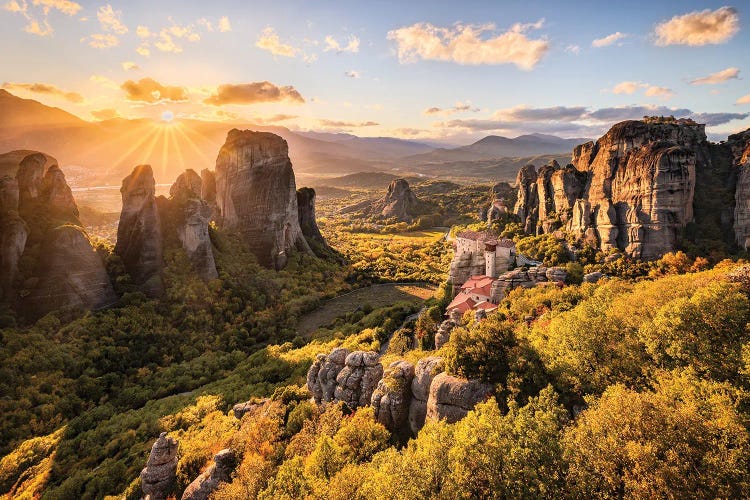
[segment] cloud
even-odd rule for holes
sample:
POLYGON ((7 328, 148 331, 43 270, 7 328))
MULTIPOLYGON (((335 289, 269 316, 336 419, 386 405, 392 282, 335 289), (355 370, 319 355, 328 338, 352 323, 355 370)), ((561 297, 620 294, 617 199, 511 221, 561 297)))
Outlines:
POLYGON ((306 101, 299 92, 292 86, 287 86, 279 87, 267 81, 242 84, 224 84, 219 86, 215 94, 211 95, 203 101, 204 103, 217 106, 228 104, 253 104, 267 102, 277 102, 286 101, 297 104, 301 104, 306 101))
POLYGON ((81 5, 73 1, 67 0, 33 0, 33 4, 36 6, 43 6, 45 10, 54 9, 70 16, 74 15, 82 9, 81 5))
POLYGON ((163 31, 158 34, 159 38, 154 42, 154 46, 159 50, 163 52, 176 53, 181 53, 183 48, 175 43, 172 37, 169 33, 163 31))
POLYGON ((346 52, 353 53, 359 53, 360 38, 350 34, 345 45, 340 44, 333 36, 329 35, 324 39, 325 45, 324 52, 333 51, 340 53, 346 52))
POLYGON ((121 63, 122 68, 126 71, 132 71, 140 69, 138 65, 134 62, 130 61, 125 61, 121 63))
POLYGON ((470 111, 472 112, 476 112, 480 111, 479 108, 472 108, 471 103, 464 103, 459 101, 453 107, 449 108, 431 107, 424 110, 422 114, 429 115, 435 115, 437 114, 448 115, 460 112, 470 111))
POLYGON ((712 126, 721 125, 733 120, 741 120, 750 117, 750 113, 694 113, 689 117, 700 123, 704 123, 708 126, 712 126))
POLYGON ((645 89, 644 94, 645 96, 654 97, 661 97, 665 99, 668 99, 674 96, 674 92, 670 88, 651 85, 647 83, 636 81, 624 81, 614 86, 611 90, 613 94, 625 94, 630 95, 641 89, 645 89))
POLYGON ((136 48, 136 52, 141 55, 145 57, 149 57, 150 55, 150 50, 147 43, 145 43, 136 48))
POLYGON ((106 120, 116 118, 120 116, 117 110, 113 108, 106 108, 108 109, 93 110, 90 112, 92 116, 98 120, 106 120))
POLYGON ((91 81, 108 88, 113 89, 118 89, 119 85, 116 82, 109 78, 101 75, 92 75, 90 78, 91 81))
POLYGON ((44 37, 53 35, 54 31, 45 18, 41 24, 36 20, 30 19, 28 24, 24 27, 24 31, 28 33, 44 37))
POLYGON ((119 45, 119 39, 115 35, 109 34, 93 34, 88 37, 81 38, 81 42, 88 40, 88 45, 94 48, 98 48, 103 49, 114 47, 119 45))
POLYGON ((24 83, 4 82, 2 87, 9 90, 21 90, 33 93, 42 94, 64 99, 73 103, 82 103, 84 100, 83 96, 79 93, 66 91, 50 84, 40 83, 24 83))
POLYGON ((707 76, 694 79, 689 82, 692 85, 705 85, 703 84, 713 85, 725 82, 731 79, 739 79, 739 69, 735 67, 731 67, 715 73, 710 74, 707 76))
POLYGON ((115 11, 111 5, 107 4, 107 5, 100 7, 97 12, 97 17, 103 30, 112 32, 120 35, 128 33, 128 28, 120 20, 122 13, 121 11, 115 11))
POLYGON ((496 26, 492 24, 478 26, 457 24, 450 28, 438 27, 428 23, 419 23, 388 32, 388 39, 396 42, 399 61, 403 63, 411 63, 421 59, 426 60, 449 61, 464 65, 499 64, 514 64, 521 69, 530 70, 542 59, 549 49, 550 43, 544 39, 531 39, 524 34, 527 29, 541 27, 540 22, 533 25, 514 25, 510 30, 493 36, 482 38, 485 33, 496 33, 496 26))
POLYGON ((581 47, 577 45, 573 44, 570 45, 566 46, 565 51, 565 52, 570 53, 577 55, 581 52, 581 47))
POLYGON ((334 120, 320 119, 318 121, 322 127, 329 128, 357 128, 364 127, 377 126, 380 124, 374 121, 356 122, 351 122, 334 120))
POLYGON ((496 111, 493 115, 494 118, 509 121, 572 121, 583 118, 588 110, 582 106, 567 107, 565 106, 559 106, 540 108, 535 108, 521 105, 511 108, 496 111))
POLYGON ((740 97, 736 102, 736 104, 750 104, 750 94, 747 94, 747 95, 740 97))
POLYGON ((654 86, 650 86, 646 89, 645 94, 647 96, 654 96, 661 97, 665 99, 668 99, 674 96, 674 92, 670 89, 666 87, 654 86))
POLYGON ((624 38, 626 38, 628 35, 618 31, 605 37, 598 39, 593 40, 591 44, 592 47, 599 48, 609 46, 624 38))
POLYGON ((277 114, 269 117, 259 118, 255 118, 257 119, 253 120, 259 124, 269 124, 276 123, 293 119, 298 118, 298 115, 281 114, 277 114))
POLYGON ((224 16, 219 19, 218 26, 218 30, 221 32, 228 32, 232 30, 230 21, 228 17, 224 16))
POLYGON ((739 16, 737 10, 731 7, 724 6, 714 11, 708 9, 701 11, 696 11, 674 17, 657 25, 655 29, 656 45, 660 46, 675 45, 701 46, 711 44, 718 44, 725 43, 739 31, 739 16))
POLYGON ((270 52, 275 56, 294 57, 300 52, 300 49, 287 44, 282 43, 279 36, 272 27, 267 27, 262 31, 257 40, 255 46, 270 52))
POLYGON ((152 104, 163 102, 183 102, 188 100, 187 89, 177 86, 167 86, 163 85, 151 78, 143 78, 138 81, 128 80, 119 87, 126 92, 126 99, 130 101, 141 102, 152 104))
POLYGON ((148 27, 139 25, 136 30, 136 35, 140 38, 149 38, 151 35, 150 29, 148 27))
POLYGON ((361 77, 361 75, 359 71, 353 70, 349 70, 344 73, 344 75, 348 77, 357 79, 361 77))

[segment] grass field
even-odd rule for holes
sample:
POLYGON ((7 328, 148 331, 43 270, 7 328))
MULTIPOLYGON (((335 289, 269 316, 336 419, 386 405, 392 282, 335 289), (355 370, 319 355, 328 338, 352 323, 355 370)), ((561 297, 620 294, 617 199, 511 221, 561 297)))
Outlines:
POLYGON ((320 328, 328 325, 344 314, 356 311, 358 307, 368 304, 374 308, 384 307, 403 301, 419 303, 433 296, 437 287, 429 284, 379 284, 357 290, 330 300, 319 308, 301 318, 298 325, 298 332, 303 335, 308 336, 320 328))

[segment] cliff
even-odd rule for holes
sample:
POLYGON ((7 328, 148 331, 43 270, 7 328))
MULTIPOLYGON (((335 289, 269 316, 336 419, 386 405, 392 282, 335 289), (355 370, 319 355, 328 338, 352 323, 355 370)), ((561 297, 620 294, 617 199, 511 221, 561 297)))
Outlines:
POLYGON ((743 205, 748 193, 741 192, 750 181, 744 182, 742 169, 738 172, 747 143, 741 133, 722 144, 711 144, 706 140, 705 126, 686 120, 643 120, 617 123, 599 140, 577 146, 573 152, 572 164, 564 168, 554 163, 537 169, 531 164, 518 173, 518 201, 514 210, 529 234, 541 234, 564 228, 604 251, 619 250, 634 258, 653 259, 675 249, 688 230, 695 232, 695 227, 717 226, 718 239, 724 238, 731 223, 731 212, 736 200, 735 231, 738 243, 748 227, 750 208, 743 205), (729 149, 735 152, 733 160, 726 160, 729 149))
POLYGON ((286 141, 277 135, 265 132, 241 131, 234 129, 230 132, 216 159, 216 200, 222 226, 238 233, 263 265, 279 269, 285 266, 288 252, 293 249, 312 254, 299 223, 295 179, 286 141))

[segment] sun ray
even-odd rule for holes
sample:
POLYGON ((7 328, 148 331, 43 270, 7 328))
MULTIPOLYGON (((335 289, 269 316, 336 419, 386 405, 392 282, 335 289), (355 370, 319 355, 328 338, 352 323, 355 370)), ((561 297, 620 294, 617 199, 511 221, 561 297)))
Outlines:
POLYGON ((185 143, 186 143, 192 148, 194 152, 202 158, 206 162, 207 168, 211 168, 212 159, 201 149, 198 146, 191 137, 187 133, 185 129, 188 127, 177 127, 174 131, 178 134, 183 138, 185 143))

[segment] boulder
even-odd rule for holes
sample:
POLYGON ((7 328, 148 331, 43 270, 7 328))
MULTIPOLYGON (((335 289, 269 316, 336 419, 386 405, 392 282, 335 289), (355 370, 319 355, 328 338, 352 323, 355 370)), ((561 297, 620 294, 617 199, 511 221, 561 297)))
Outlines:
POLYGON ((376 420, 392 432, 396 433, 403 432, 407 427, 411 397, 411 388, 415 373, 414 366, 406 361, 400 360, 391 363, 384 373, 371 397, 371 404, 374 410, 376 420))
POLYGON ((180 174, 170 188, 170 197, 174 200, 194 199, 193 198, 201 199, 202 195, 202 178, 193 169, 187 169, 181 174, 180 174))
POLYGON ((165 500, 173 491, 175 486, 176 474, 178 459, 178 442, 173 438, 168 436, 164 431, 154 444, 145 468, 141 471, 141 487, 146 499, 151 500, 165 500))
POLYGON ((336 383, 338 374, 344 369, 346 358, 350 353, 349 349, 337 348, 327 355, 319 353, 308 371, 307 376, 307 386, 313 397, 316 403, 320 404, 324 402, 329 402, 334 400, 334 396, 336 389, 336 383))
POLYGON ((427 404, 430 392, 430 388, 432 381, 437 374, 443 371, 443 358, 431 356, 421 359, 416 366, 411 386, 411 390, 412 398, 410 402, 408 419, 410 429, 415 436, 424 425, 427 412, 427 404))
POLYGON ((163 265, 163 242, 161 220, 155 198, 155 182, 151 165, 139 165, 123 181, 121 189, 122 199, 122 208, 118 227, 117 240, 114 251, 121 258, 126 270, 139 289, 149 296, 159 296, 164 291, 161 274, 163 265))
POLYGON ((603 273, 599 272, 591 272, 593 273, 588 273, 583 276, 583 281, 587 283, 595 283, 597 282, 603 278, 603 273))
POLYGON ((284 139, 274 134, 265 132, 241 131, 234 129, 228 133, 227 138, 218 155, 216 163, 216 199, 222 226, 240 235, 262 265, 279 269, 286 265, 289 251, 293 249, 313 254, 300 228, 294 172, 288 154, 288 146, 284 139))
POLYGON ((246 402, 238 403, 233 406, 233 413, 236 418, 241 420, 245 414, 255 415, 266 406, 270 400, 269 398, 264 398, 260 400, 251 400, 246 402))
POLYGON ((560 282, 564 282, 567 278, 567 272, 564 267, 554 266, 547 268, 546 275, 547 280, 554 283, 560 282))
POLYGON ((47 231, 42 252, 45 257, 41 259, 35 274, 38 278, 37 284, 23 300, 23 308, 29 318, 38 318, 54 310, 71 308, 98 309, 113 304, 117 299, 102 259, 93 248, 84 230, 78 226, 63 225, 47 231))
POLYGON ((208 500, 210 496, 219 486, 222 483, 231 481, 231 475, 236 466, 236 458, 234 453, 229 449, 225 449, 218 452, 214 458, 214 463, 192 482, 188 486, 185 490, 182 496, 182 500, 208 500))
POLYGON ((456 326, 460 326, 462 323, 462 315, 456 308, 450 311, 449 318, 442 322, 439 326, 434 338, 435 348, 439 349, 449 341, 451 332, 456 326))
POLYGON ((336 378, 336 388, 334 394, 335 401, 344 402, 351 410, 370 404, 373 393, 383 374, 383 368, 380 362, 378 353, 370 351, 354 351, 346 356, 344 368, 339 372, 336 378))
POLYGON ((429 397, 427 403, 426 419, 437 420, 445 420, 449 423, 454 423, 461 419, 479 403, 485 401, 491 397, 494 391, 491 385, 482 383, 477 380, 468 380, 455 377, 443 372, 434 377, 430 385, 429 397))

